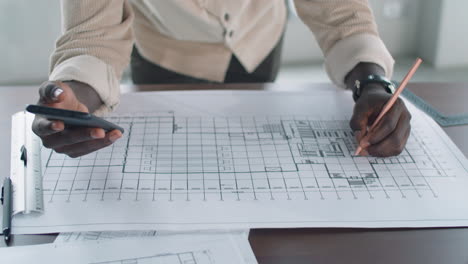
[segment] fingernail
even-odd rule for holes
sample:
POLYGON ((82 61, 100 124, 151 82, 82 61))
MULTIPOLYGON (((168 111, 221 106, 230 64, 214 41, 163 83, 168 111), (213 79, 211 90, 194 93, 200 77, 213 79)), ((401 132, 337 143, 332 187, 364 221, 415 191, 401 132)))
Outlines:
POLYGON ((58 122, 52 122, 51 127, 54 131, 61 131, 62 129, 58 122))
POLYGON ((360 153, 361 156, 369 156, 369 154, 367 150, 363 149, 360 153))
POLYGON ((63 93, 63 89, 59 88, 57 88, 53 90, 53 99, 56 100, 57 100, 60 95, 61 94, 63 93))
POLYGON ((360 146, 364 149, 365 148, 369 147, 370 145, 369 141, 367 140, 361 140, 360 146))
POLYGON ((111 142, 114 142, 118 140, 121 136, 121 135, 115 133, 111 135, 109 139, 111 142))
POLYGON ((91 134, 91 136, 92 138, 97 139, 102 137, 99 132, 98 130, 94 129, 93 129, 90 134, 91 134))

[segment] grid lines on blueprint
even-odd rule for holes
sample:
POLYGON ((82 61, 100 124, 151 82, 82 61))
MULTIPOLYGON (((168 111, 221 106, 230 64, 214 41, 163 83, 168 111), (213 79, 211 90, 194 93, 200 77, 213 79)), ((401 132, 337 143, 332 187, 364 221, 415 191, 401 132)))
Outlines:
POLYGON ((164 264, 212 264, 211 256, 209 251, 197 251, 195 252, 186 252, 170 254, 162 254, 150 256, 134 258, 101 262, 93 263, 91 264, 159 264, 157 263, 164 264))
POLYGON ((423 129, 414 130, 403 153, 396 157, 387 158, 355 157, 353 153, 356 147, 356 142, 347 120, 318 120, 310 116, 302 116, 182 117, 170 112, 135 115, 112 116, 107 119, 125 128, 124 137, 111 146, 94 153, 75 159, 43 149, 43 173, 44 201, 97 200, 201 201, 214 200, 228 201, 261 200, 372 199, 376 198, 399 199, 410 197, 437 197, 437 193, 431 186, 431 179, 445 179, 456 175, 450 175, 450 164, 434 158, 434 151, 424 141, 423 129))

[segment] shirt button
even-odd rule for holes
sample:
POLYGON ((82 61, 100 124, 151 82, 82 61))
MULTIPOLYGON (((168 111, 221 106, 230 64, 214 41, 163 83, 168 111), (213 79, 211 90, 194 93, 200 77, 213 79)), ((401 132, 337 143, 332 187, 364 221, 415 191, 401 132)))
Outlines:
POLYGON ((224 19, 226 22, 229 21, 230 15, 229 17, 229 13, 225 13, 224 15, 224 19))

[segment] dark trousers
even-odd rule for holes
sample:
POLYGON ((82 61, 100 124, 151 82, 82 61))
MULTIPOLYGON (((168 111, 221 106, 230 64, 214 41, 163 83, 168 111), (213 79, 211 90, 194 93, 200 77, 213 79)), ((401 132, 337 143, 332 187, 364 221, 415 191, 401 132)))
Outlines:
MULTIPOLYGON (((141 56, 136 48, 134 48, 131 57, 131 71, 134 84, 166 84, 189 83, 210 83, 211 81, 200 79, 177 73, 150 62, 141 56)), ((248 73, 234 55, 232 57, 225 78, 224 83, 244 83, 267 82, 272 82, 275 80, 278 73, 281 60, 282 38, 281 38, 277 45, 257 68, 254 72, 248 73)))

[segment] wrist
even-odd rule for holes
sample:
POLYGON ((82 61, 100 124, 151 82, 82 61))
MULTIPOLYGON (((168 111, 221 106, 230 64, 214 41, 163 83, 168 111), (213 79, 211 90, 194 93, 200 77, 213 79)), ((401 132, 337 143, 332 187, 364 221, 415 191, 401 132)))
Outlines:
POLYGON ((360 63, 354 67, 352 71, 349 72, 345 79, 345 81, 349 89, 351 89, 353 93, 353 98, 356 102, 363 94, 377 94, 386 93, 393 94, 395 89, 393 83, 385 77, 385 72, 379 65, 372 63, 360 63))
POLYGON ((102 106, 103 103, 100 97, 93 87, 85 83, 80 82, 76 81, 65 81, 64 83, 68 85, 71 89, 75 95, 78 101, 83 104, 87 107, 89 112, 92 113, 102 106))
POLYGON ((370 83, 368 84, 362 89, 361 94, 362 95, 367 94, 365 95, 374 94, 380 94, 384 93, 385 94, 389 94, 386 89, 385 85, 384 85, 380 83, 370 83))
POLYGON ((358 64, 346 75, 345 80, 346 86, 350 89, 354 91, 354 88, 356 80, 362 80, 366 78, 370 75, 376 75, 385 76, 385 72, 383 68, 377 64, 373 63, 366 63, 362 62, 358 64))

